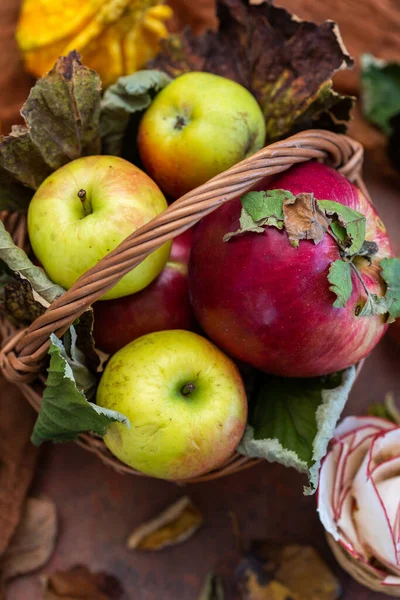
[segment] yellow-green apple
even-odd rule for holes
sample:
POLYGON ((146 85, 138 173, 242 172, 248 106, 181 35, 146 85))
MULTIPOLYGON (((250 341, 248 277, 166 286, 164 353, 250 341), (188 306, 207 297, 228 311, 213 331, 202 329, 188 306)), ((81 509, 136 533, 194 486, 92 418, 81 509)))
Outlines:
POLYGON ((161 90, 143 116, 139 127, 138 144, 141 159, 146 170, 166 194, 175 199, 196 187, 262 148, 265 138, 265 125, 262 111, 252 94, 241 85, 233 81, 213 74, 201 72, 191 72, 178 77, 161 90))
POLYGON ((148 286, 138 293, 112 300, 96 302, 93 306, 94 314, 94 336, 97 347, 105 352, 112 354, 133 340, 151 332, 174 329, 192 330, 195 326, 195 321, 189 300, 188 285, 188 264, 192 233, 191 229, 174 239, 169 259, 161 274, 148 286))
MULTIPOLYGON (((387 328, 385 316, 358 316, 367 299, 361 280, 352 272, 353 292, 344 308, 334 308, 335 295, 331 290, 327 276, 332 262, 341 258, 338 245, 327 232, 318 246, 311 240, 302 240, 296 249, 290 243, 286 231, 267 226, 263 233, 246 233, 223 242, 224 234, 238 230, 241 208, 240 199, 234 199, 201 221, 194 235, 189 266, 189 289, 195 314, 200 324, 213 341, 230 355, 265 371, 282 376, 304 377, 322 375, 342 369, 358 362, 372 350, 387 328)), ((378 252, 368 259, 360 257, 354 261, 370 293, 380 295, 385 294, 385 285, 380 276, 379 262, 382 258, 392 256, 392 249, 385 227, 373 206, 360 190, 343 176, 327 166, 313 162, 293 167, 272 182, 262 183, 260 189, 285 189, 295 194, 313 192, 315 198, 333 200, 362 213, 366 218, 366 240, 377 242, 378 252)))
POLYGON ((112 453, 124 463, 146 474, 163 479, 181 480, 196 476, 213 469, 226 461, 236 448, 243 434, 247 416, 247 401, 242 379, 234 363, 209 341, 195 333, 179 330, 151 333, 135 340, 117 352, 110 360, 101 378, 97 393, 97 405, 122 412, 130 420, 130 428, 118 423, 112 423, 107 429, 103 440, 112 453))
MULTIPOLYGON (((70 162, 53 173, 39 186, 28 208, 28 232, 33 251, 51 279, 65 288, 70 288, 79 277, 97 263, 133 232, 165 210, 167 203, 160 189, 144 172, 122 158, 109 156, 89 156, 70 162)), ((127 295, 141 290, 157 277, 166 263, 169 255, 170 243, 166 243, 120 280, 104 297, 108 299, 127 295)))

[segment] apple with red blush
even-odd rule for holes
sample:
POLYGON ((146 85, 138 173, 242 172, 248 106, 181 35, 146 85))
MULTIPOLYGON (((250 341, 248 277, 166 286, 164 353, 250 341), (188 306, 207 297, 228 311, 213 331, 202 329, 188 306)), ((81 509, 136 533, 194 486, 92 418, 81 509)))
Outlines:
POLYGON ((195 316, 206 333, 219 347, 233 357, 272 374, 293 377, 311 377, 338 371, 358 362, 372 350, 387 329, 387 315, 360 316, 367 301, 366 288, 370 295, 384 296, 386 287, 381 277, 379 263, 383 258, 394 256, 385 227, 370 200, 353 184, 337 171, 317 162, 308 162, 293 167, 257 188, 286 190, 294 194, 313 193, 315 199, 334 201, 361 213, 366 217, 366 240, 376 242, 378 250, 370 257, 358 256, 352 261, 361 277, 362 282, 355 272, 351 272, 352 291, 345 307, 334 307, 335 295, 330 288, 328 274, 332 263, 342 257, 337 243, 327 230, 318 244, 309 239, 301 240, 296 248, 291 244, 286 230, 267 225, 261 233, 247 232, 224 241, 225 234, 238 230, 242 207, 240 198, 228 202, 202 220, 194 235, 189 266, 189 289, 195 316))
POLYGON ((192 330, 196 328, 193 312, 189 301, 188 286, 188 264, 192 235, 192 230, 188 230, 174 239, 169 259, 161 274, 148 286, 138 293, 113 300, 96 302, 93 306, 95 319, 94 324, 94 335, 96 346, 103 351, 112 354, 133 340, 146 334, 158 331, 177 329, 192 330))

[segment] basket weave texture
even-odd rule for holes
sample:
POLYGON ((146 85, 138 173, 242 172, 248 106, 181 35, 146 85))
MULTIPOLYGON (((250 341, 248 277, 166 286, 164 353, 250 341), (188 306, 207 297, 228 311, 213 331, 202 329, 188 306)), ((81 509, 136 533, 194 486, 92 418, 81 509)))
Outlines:
MULTIPOLYGON (((368 196, 361 175, 363 149, 359 143, 346 136, 322 130, 308 130, 268 146, 175 201, 167 210, 133 233, 85 274, 62 296, 53 302, 43 315, 38 318, 26 329, 17 329, 3 316, 0 320, 0 332, 2 343, 0 354, 0 369, 5 377, 17 385, 33 407, 39 411, 44 381, 43 364, 49 345, 49 337, 51 333, 61 336, 76 319, 125 275, 156 249, 192 226, 224 203, 247 192, 264 178, 284 171, 293 165, 315 159, 322 161, 336 169, 352 181, 368 196)), ((101 460, 119 471, 138 475, 142 474, 126 466, 108 452, 101 438, 90 434, 81 434, 78 443, 99 456, 101 460)), ((232 473, 256 464, 262 459, 251 459, 235 453, 225 464, 213 471, 189 481, 204 481, 232 473)), ((18 246, 25 248, 28 244, 25 216, 21 213, 2 213, 2 220, 18 246)))
POLYGON ((329 545, 336 559, 342 568, 348 573, 360 584, 374 591, 376 591, 394 598, 400 598, 400 586, 390 586, 381 584, 384 577, 380 578, 374 569, 363 563, 352 556, 328 533, 326 537, 329 545))

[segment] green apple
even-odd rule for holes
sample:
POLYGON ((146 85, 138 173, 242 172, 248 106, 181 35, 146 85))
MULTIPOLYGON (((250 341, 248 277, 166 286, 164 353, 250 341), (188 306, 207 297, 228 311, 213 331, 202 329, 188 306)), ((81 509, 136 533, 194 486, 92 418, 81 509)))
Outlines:
POLYGON ((146 170, 167 195, 177 198, 198 186, 262 148, 265 140, 265 124, 262 110, 250 92, 236 82, 213 74, 201 72, 192 72, 180 76, 160 91, 142 118, 139 129, 138 145, 141 159, 146 170))
POLYGON ((112 423, 107 429, 104 442, 113 454, 126 464, 146 474, 163 479, 182 480, 210 471, 226 461, 236 448, 244 432, 247 414, 247 401, 242 379, 234 363, 209 341, 194 333, 181 330, 172 330, 147 334, 137 339, 118 351, 108 363, 100 381, 97 393, 97 404, 105 408, 116 410, 126 415, 130 422, 129 430, 124 424, 112 423))
MULTIPOLYGON (((166 200, 157 185, 141 170, 122 158, 110 156, 89 156, 70 162, 53 173, 39 186, 28 208, 28 232, 33 251, 51 279, 65 288, 70 288, 80 276, 96 264, 133 232, 167 209, 166 200)), ((102 299, 109 299, 129 295, 142 289, 158 276, 168 259, 171 243, 166 243, 120 280, 102 299)))

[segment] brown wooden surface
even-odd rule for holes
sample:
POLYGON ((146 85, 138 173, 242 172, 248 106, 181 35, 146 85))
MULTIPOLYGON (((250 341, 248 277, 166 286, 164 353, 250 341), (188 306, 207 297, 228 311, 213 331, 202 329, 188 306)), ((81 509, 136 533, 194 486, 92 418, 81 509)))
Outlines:
MULTIPOLYGON (((336 564, 327 546, 315 509, 315 497, 304 497, 301 492, 305 479, 296 472, 277 465, 265 464, 222 480, 179 488, 166 482, 119 475, 101 464, 97 459, 73 444, 49 446, 44 450, 34 488, 35 493, 48 495, 56 502, 60 520, 60 535, 55 556, 43 572, 66 568, 77 563, 87 564, 90 568, 109 572, 120 578, 131 600, 196 600, 204 575, 212 569, 222 573, 227 583, 227 600, 237 599, 233 584, 233 572, 238 558, 230 516, 233 512, 239 520, 244 539, 267 538, 308 543, 316 546, 331 565, 343 585, 343 600, 384 600, 385 596, 368 591, 350 579, 336 564), (132 529, 184 493, 190 495, 204 513, 206 524, 192 539, 180 546, 154 554, 144 554, 125 550, 125 540, 132 529)), ((346 408, 346 413, 362 413, 370 403, 382 400, 386 392, 391 389, 400 400, 399 357, 400 348, 387 335, 367 361, 346 408)), ((398 192, 379 180, 379 173, 373 173, 373 165, 367 165, 366 171, 372 196, 396 244, 396 251, 400 254, 400 198, 398 192)), ((10 588, 7 600, 40 600, 40 590, 38 574, 14 582, 10 588)))

